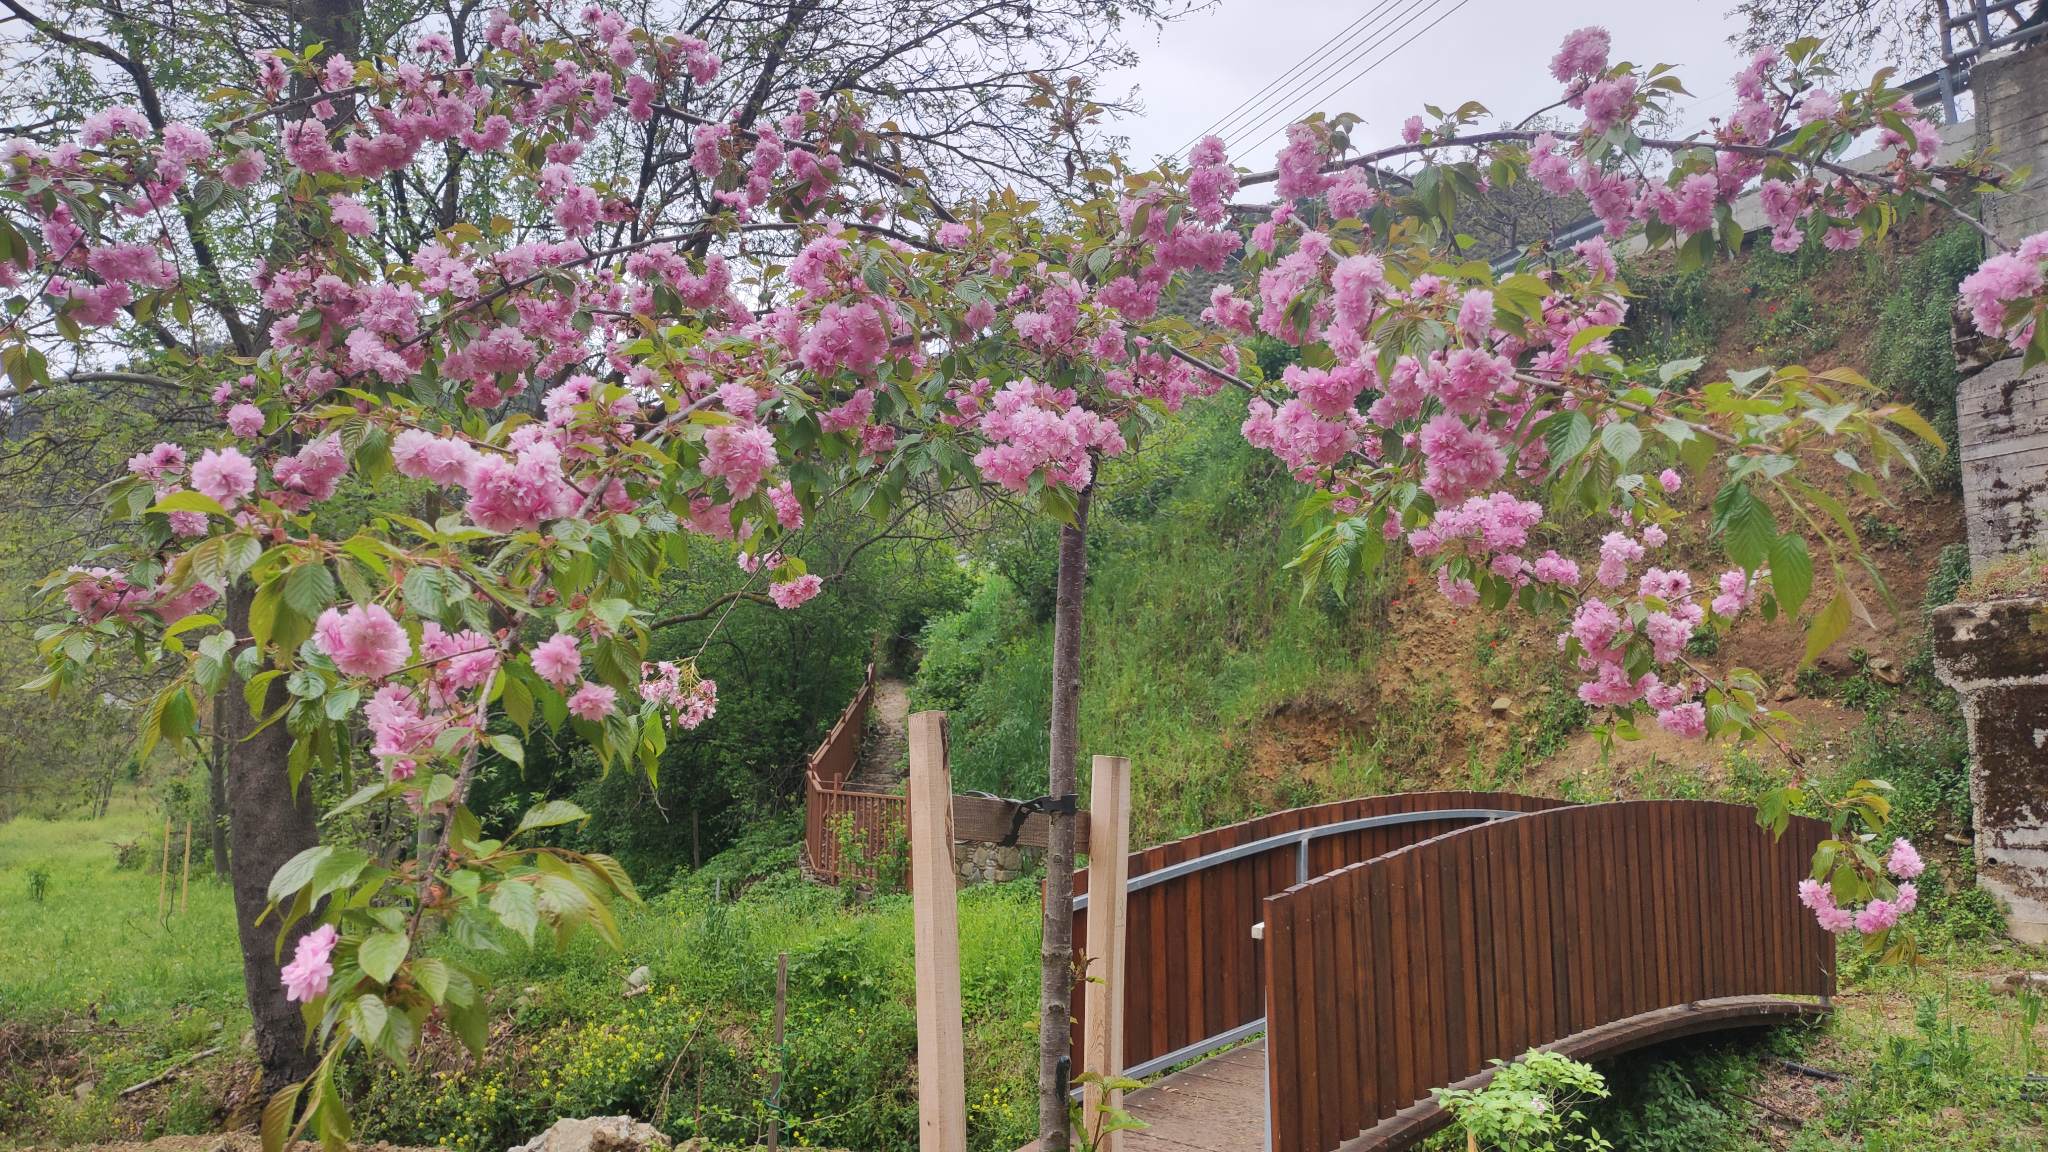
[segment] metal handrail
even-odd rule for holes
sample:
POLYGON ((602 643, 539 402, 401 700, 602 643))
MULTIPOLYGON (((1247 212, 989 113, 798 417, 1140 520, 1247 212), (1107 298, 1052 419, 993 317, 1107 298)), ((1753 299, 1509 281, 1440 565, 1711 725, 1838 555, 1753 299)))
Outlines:
MULTIPOLYGON (((1168 865, 1127 881, 1126 894, 1226 863, 1293 845, 1297 850, 1297 883, 1309 880, 1309 843, 1318 839, 1372 828, 1445 820, 1467 820, 1481 823, 1528 814, 1517 809, 1460 808, 1397 813, 1354 819, 1272 835, 1168 865)), ((1266 1019, 1263 1015, 1215 1035, 1205 1037, 1179 1049, 1123 1069, 1120 1074, 1131 1079, 1143 1079, 1171 1067, 1237 1043, 1265 1029, 1266 1019)), ((1087 907, 1089 893, 1074 896, 1073 907, 1077 912, 1087 907)))
MULTIPOLYGON (((1177 862, 1130 879, 1126 886, 1126 893, 1135 892, 1176 878, 1292 844, 1298 847, 1298 883, 1309 880, 1308 843, 1313 840, 1371 828, 1440 820, 1463 820, 1486 821, 1526 814, 1522 810, 1462 808, 1398 813, 1360 818, 1277 834, 1177 862)), ((1073 908, 1077 912, 1087 907, 1089 893, 1073 896, 1073 908)))

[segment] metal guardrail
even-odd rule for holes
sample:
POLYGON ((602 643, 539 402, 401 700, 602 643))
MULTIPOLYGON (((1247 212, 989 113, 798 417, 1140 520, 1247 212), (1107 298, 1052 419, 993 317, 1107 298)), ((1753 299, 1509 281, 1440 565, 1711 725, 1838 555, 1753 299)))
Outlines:
MULTIPOLYGON (((1221 865, 1290 846, 1297 848, 1297 882, 1309 881, 1309 845, 1315 840, 1373 828, 1416 823, 1456 820, 1480 823, 1528 814, 1516 809, 1460 808, 1398 813, 1354 819, 1272 835, 1177 862, 1128 880, 1126 894, 1221 865)), ((1182 1063, 1230 1046, 1264 1030, 1267 1021, 1261 1017, 1124 1069, 1122 1075, 1134 1079, 1142 1079, 1182 1063)), ((1087 908, 1088 894, 1073 897, 1075 911, 1087 908)), ((1077 1098, 1081 1089, 1072 1090, 1077 1098)))

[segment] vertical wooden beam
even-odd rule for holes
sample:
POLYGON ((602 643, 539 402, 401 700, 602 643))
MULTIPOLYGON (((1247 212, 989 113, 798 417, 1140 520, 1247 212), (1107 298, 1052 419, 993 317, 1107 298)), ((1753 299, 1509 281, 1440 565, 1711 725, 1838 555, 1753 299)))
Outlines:
MULTIPOLYGON (((1091 787, 1088 886, 1090 903, 1085 944, 1090 981, 1085 988, 1085 1069, 1106 1080, 1120 1076, 1123 1068, 1123 1030, 1130 805, 1130 763, 1125 757, 1094 756, 1091 787)), ((1083 1121, 1086 1132, 1096 1132, 1104 1094, 1098 1085, 1085 1085, 1083 1121)), ((1107 1132, 1095 1146, 1098 1152, 1120 1152, 1120 1132, 1107 1132)), ((1121 1091, 1109 1094, 1109 1106, 1121 1106, 1121 1091)))
POLYGON ((964 1152, 966 1145, 964 1049, 950 779, 945 713, 930 710, 909 717, 909 800, 915 955, 920 1152, 964 1152))
POLYGON ((783 1084, 783 1072, 782 1065, 785 1025, 787 988, 787 952, 778 953, 772 1036, 777 1060, 775 1068, 771 1075, 771 1100, 773 1107, 770 1113, 767 1141, 768 1152, 778 1152, 780 1134, 781 1096, 783 1084))
POLYGON ((169 914, 168 893, 168 867, 170 855, 172 832, 172 821, 167 813, 164 824, 162 857, 160 868, 159 922, 167 920, 169 914))
POLYGON ((192 822, 188 819, 185 834, 180 894, 178 905, 178 914, 183 915, 186 911, 188 903, 190 864, 193 829, 192 822))

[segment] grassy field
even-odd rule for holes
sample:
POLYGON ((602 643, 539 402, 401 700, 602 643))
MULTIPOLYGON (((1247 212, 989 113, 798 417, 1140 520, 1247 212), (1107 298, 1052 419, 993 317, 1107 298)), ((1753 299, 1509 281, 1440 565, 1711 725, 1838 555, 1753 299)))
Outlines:
POLYGON ((139 800, 123 799, 104 819, 52 821, 18 819, 0 827, 0 1006, 0 1020, 17 1022, 96 1011, 103 1021, 143 1026, 192 1009, 233 1014, 242 995, 239 958, 232 948, 234 920, 230 892, 202 865, 194 871, 184 912, 178 910, 183 828, 173 831, 168 919, 158 920, 162 824, 139 800), (116 867, 116 843, 135 843, 138 867, 116 867), (32 874, 45 875, 40 901, 32 895, 32 874))

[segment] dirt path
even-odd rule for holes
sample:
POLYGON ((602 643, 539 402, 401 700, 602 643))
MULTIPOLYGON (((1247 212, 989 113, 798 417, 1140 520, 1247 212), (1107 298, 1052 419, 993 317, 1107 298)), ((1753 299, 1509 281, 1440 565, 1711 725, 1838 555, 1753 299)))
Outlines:
POLYGON ((876 681, 863 738, 860 761, 851 779, 854 783, 879 787, 892 787, 904 780, 907 770, 907 722, 909 707, 908 684, 902 680, 890 678, 876 681))

